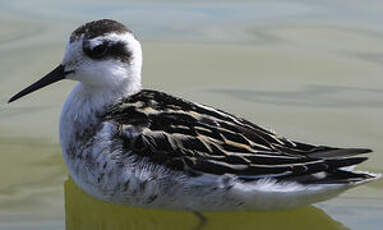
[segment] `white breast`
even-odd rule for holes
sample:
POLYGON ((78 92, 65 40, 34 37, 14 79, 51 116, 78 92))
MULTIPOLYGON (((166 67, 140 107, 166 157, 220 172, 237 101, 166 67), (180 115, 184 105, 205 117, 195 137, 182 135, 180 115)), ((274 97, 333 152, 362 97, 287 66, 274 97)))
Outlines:
POLYGON ((278 183, 274 180, 263 180, 251 182, 241 182, 232 175, 219 176, 206 174, 200 177, 191 177, 181 172, 170 170, 164 167, 145 160, 139 160, 135 154, 123 153, 118 150, 112 149, 113 136, 117 130, 117 126, 111 123, 98 120, 97 115, 107 108, 105 106, 116 100, 111 93, 94 91, 90 93, 80 82, 73 90, 68 97, 63 108, 60 120, 60 142, 66 164, 73 179, 79 187, 89 194, 103 200, 143 207, 186 209, 199 211, 208 210, 258 209, 274 209, 289 208, 312 203, 330 198, 351 187, 346 185, 300 185, 296 183, 278 183), (86 132, 83 132, 93 126, 97 131, 93 134, 91 129, 86 132), (84 135, 79 135, 82 131, 84 135))
MULTIPOLYGON (((99 96, 92 94, 79 82, 69 95, 62 110, 59 127, 59 135, 63 156, 65 160, 70 174, 73 179, 82 189, 95 196, 99 196, 100 191, 102 187, 98 185, 100 182, 100 176, 104 174, 109 168, 103 169, 105 158, 96 157, 107 150, 109 136, 101 136, 106 134, 110 135, 110 132, 94 132, 102 125, 97 117, 108 104, 105 100, 106 97, 102 98, 103 93, 100 92, 99 96)), ((114 182, 111 179, 108 183, 114 182)))

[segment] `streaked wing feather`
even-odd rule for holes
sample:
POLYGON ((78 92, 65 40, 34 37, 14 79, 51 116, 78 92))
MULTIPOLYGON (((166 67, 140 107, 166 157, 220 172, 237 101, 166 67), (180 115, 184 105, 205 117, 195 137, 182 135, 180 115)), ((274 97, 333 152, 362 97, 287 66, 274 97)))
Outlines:
POLYGON ((333 171, 341 167, 357 164, 368 158, 351 156, 371 151, 367 149, 343 149, 324 146, 317 146, 293 141, 279 136, 273 132, 256 125, 246 120, 216 109, 187 101, 161 92, 150 90, 143 90, 137 94, 124 99, 112 108, 104 118, 120 124, 120 137, 125 141, 124 147, 136 154, 173 169, 189 171, 197 174, 202 172, 216 174, 232 173, 244 178, 279 177, 289 177, 310 174, 323 171, 333 171))

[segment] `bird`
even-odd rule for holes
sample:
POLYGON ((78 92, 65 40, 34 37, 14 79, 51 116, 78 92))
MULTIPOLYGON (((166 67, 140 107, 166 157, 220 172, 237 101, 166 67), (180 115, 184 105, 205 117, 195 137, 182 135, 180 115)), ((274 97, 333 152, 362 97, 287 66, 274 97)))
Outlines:
POLYGON ((72 32, 67 42, 64 57, 57 67, 42 78, 9 99, 9 103, 50 84, 66 79, 78 81, 64 103, 59 123, 59 138, 63 156, 72 180, 86 193, 101 200, 128 205, 134 207, 185 210, 197 212, 231 210, 277 210, 295 208, 330 199, 349 189, 379 178, 380 174, 354 170, 355 166, 369 158, 363 155, 372 151, 365 148, 343 148, 305 143, 287 138, 243 118, 213 107, 198 103, 157 90, 142 88, 141 77, 143 57, 140 43, 130 29, 120 22, 110 19, 100 19, 83 24, 72 32))

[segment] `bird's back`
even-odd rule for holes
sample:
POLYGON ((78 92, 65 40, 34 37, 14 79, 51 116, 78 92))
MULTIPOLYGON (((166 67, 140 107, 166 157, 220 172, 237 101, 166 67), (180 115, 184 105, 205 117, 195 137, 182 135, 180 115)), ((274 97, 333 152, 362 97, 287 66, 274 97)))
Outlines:
POLYGON ((262 178, 274 178, 280 180, 298 180, 302 183, 349 183, 371 178, 366 174, 356 174, 345 172, 340 168, 360 163, 368 158, 354 155, 371 152, 369 149, 339 148, 301 143, 278 135, 253 123, 220 110, 188 101, 160 92, 152 90, 143 90, 138 93, 122 100, 116 105, 111 108, 105 116, 104 120, 114 122, 119 125, 120 138, 124 143, 124 151, 131 151, 140 156, 174 170, 178 170, 197 175, 205 173, 217 175, 232 174, 243 180, 256 180, 262 178), (317 180, 307 177, 318 172, 326 172, 326 177, 317 180))
MULTIPOLYGON (((375 175, 367 173, 359 173, 343 170, 344 167, 355 165, 368 158, 354 155, 371 152, 367 149, 346 149, 312 145, 294 141, 280 136, 251 122, 214 108, 195 103, 153 90, 141 90, 139 93, 126 97, 96 113, 78 115, 78 119, 90 119, 87 127, 84 120, 71 120, 70 117, 76 117, 76 113, 63 115, 72 123, 71 141, 63 145, 65 158, 72 176, 76 183, 90 194, 104 200, 144 207, 154 207, 200 210, 264 209, 276 209, 294 207, 330 198, 355 185, 374 179, 375 175)), ((79 111, 84 106, 80 102, 79 111)), ((73 109, 73 102, 69 107, 73 109)))

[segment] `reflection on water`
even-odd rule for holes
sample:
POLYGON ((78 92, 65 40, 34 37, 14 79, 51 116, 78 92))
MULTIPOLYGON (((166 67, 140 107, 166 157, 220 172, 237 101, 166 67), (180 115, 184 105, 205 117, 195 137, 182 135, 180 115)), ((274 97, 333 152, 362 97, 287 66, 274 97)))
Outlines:
MULTIPOLYGON (((179 230, 177 229, 194 230, 199 226, 200 222, 198 218, 194 213, 184 211, 152 210, 135 208, 103 202, 89 196, 79 189, 70 178, 65 183, 65 202, 66 224, 66 230, 82 230, 97 229, 108 230, 123 229, 146 230, 154 229, 179 230)), ((199 228, 208 230, 235 229, 283 229, 287 230, 320 229, 332 230, 339 229, 346 229, 342 224, 334 220, 323 211, 317 208, 312 206, 294 210, 275 212, 253 212, 249 211, 235 212, 220 212, 204 213, 207 220, 204 226, 199 228)))

